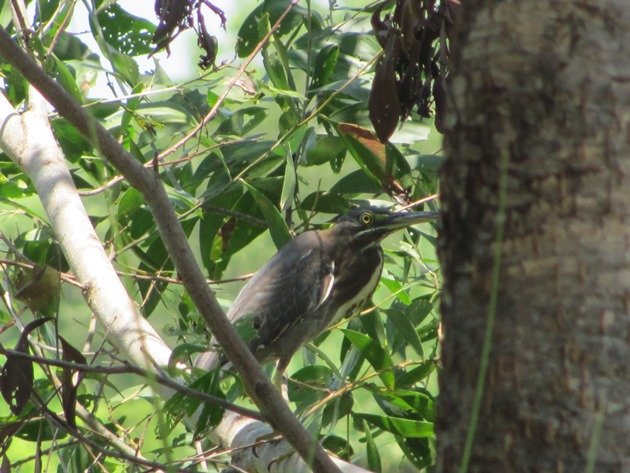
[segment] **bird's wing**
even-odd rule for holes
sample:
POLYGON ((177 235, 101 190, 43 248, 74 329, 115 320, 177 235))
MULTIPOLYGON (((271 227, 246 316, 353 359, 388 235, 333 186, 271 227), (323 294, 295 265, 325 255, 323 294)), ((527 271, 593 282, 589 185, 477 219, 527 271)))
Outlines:
MULTIPOLYGON (((310 314, 330 296, 334 279, 334 263, 324 253, 320 232, 310 231, 299 235, 286 245, 259 270, 241 290, 227 314, 231 321, 245 334, 253 332, 253 337, 243 335, 254 351, 257 345, 267 345, 279 337, 290 326, 301 318, 310 314)), ((208 352, 200 354, 194 365, 208 369, 214 368, 218 361, 218 352, 208 352)))
POLYGON ((253 320, 253 327, 259 331, 258 337, 262 342, 274 340, 289 326, 302 317, 307 316, 329 297, 334 279, 333 273, 334 265, 326 256, 319 232, 306 232, 297 237, 279 251, 264 267, 259 270, 238 295, 228 314, 234 324, 244 318, 253 320))

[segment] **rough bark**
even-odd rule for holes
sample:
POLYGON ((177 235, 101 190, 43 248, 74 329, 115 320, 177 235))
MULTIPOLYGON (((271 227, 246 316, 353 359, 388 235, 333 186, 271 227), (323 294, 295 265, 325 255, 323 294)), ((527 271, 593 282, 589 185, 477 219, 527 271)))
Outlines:
POLYGON ((630 180, 630 4, 627 0, 587 1, 464 1, 454 48, 449 130, 446 137, 447 161, 443 170, 442 194, 444 215, 440 253, 445 279, 442 304, 444 339, 437 428, 439 472, 452 472, 465 465, 464 450, 470 428, 485 330, 492 317, 492 293, 496 289, 496 311, 484 388, 468 472, 575 472, 580 471, 613 472, 630 471, 630 180))

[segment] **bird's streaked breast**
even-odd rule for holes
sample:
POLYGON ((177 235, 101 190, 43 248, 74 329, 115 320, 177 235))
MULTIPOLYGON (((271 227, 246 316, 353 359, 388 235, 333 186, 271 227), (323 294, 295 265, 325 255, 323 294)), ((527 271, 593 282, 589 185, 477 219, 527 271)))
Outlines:
POLYGON ((356 292, 354 296, 339 305, 332 318, 326 325, 338 322, 339 320, 355 310, 363 306, 371 296, 380 281, 383 265, 382 251, 378 248, 368 256, 366 255, 367 260, 359 262, 364 255, 357 255, 357 260, 354 264, 359 271, 351 271, 343 273, 349 275, 345 279, 337 278, 335 282, 337 287, 333 288, 333 293, 338 292, 341 294, 333 294, 333 297, 339 298, 351 287, 356 292), (356 286, 360 284, 358 291, 356 286))

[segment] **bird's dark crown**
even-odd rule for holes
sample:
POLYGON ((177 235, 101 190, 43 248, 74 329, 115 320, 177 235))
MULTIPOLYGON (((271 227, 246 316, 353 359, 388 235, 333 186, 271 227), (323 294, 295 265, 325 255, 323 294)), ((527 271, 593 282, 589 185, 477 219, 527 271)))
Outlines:
POLYGON ((434 220, 438 217, 438 212, 422 212, 394 211, 381 207, 365 206, 352 209, 338 219, 330 231, 335 237, 348 238, 361 246, 370 246, 376 243, 389 234, 397 230, 419 223, 434 220))
POLYGON ((349 211, 342 215, 337 219, 335 224, 338 225, 346 222, 354 226, 361 227, 368 227, 386 219, 392 214, 392 211, 384 207, 368 206, 362 206, 350 209, 349 211))
POLYGON ((332 228, 333 233, 342 234, 354 240, 363 240, 365 245, 369 241, 378 241, 390 232, 386 224, 395 213, 385 208, 372 206, 364 206, 351 209, 346 213, 338 218, 332 228))

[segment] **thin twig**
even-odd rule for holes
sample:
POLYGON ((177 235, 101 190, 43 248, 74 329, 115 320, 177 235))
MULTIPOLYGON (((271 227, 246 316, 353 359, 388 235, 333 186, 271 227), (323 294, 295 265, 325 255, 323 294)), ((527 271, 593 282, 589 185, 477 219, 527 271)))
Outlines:
POLYGON ((19 351, 0 347, 0 354, 10 357, 24 359, 45 365, 71 369, 80 372, 103 374, 111 375, 116 374, 135 374, 148 379, 154 380, 158 383, 190 397, 212 404, 237 413, 250 418, 266 422, 266 420, 263 415, 256 411, 233 404, 223 399, 188 387, 162 374, 148 371, 139 367, 127 364, 120 366, 96 366, 76 363, 53 359, 32 355, 19 351))
POLYGON ((412 202, 400 208, 399 210, 406 210, 406 209, 415 207, 423 203, 430 201, 435 200, 439 198, 439 194, 435 192, 435 194, 430 195, 412 202))
MULTIPOLYGON (((172 277, 158 275, 154 275, 147 273, 134 273, 115 270, 119 276, 128 277, 138 280, 146 280, 180 285, 183 284, 181 279, 172 277)), ((247 273, 242 275, 218 280, 206 279, 208 284, 217 285, 248 280, 252 277, 254 273, 247 273)), ((0 264, 19 267, 31 270, 39 266, 34 263, 23 262, 2 258, 0 258, 0 264)), ((62 272, 58 272, 61 280, 77 287, 83 289, 83 285, 77 281, 75 276, 71 273, 62 272)))
MULTIPOLYGON (((179 163, 192 161, 195 158, 217 148, 228 145, 245 142, 248 139, 234 139, 220 142, 208 147, 193 153, 189 153, 177 159, 166 162, 159 161, 159 156, 143 164, 145 168, 152 168, 157 159, 159 167, 163 167, 172 166, 179 163)), ((118 183, 124 180, 124 176, 120 175, 116 175, 104 184, 96 188, 86 191, 79 191, 79 195, 83 197, 94 196, 112 187, 118 183)))
POLYGON ((38 403, 43 412, 44 416, 48 418, 51 423, 55 424, 61 429, 68 433, 79 441, 84 447, 88 446, 105 457, 111 457, 121 459, 136 465, 141 465, 149 468, 149 471, 173 471, 187 473, 195 473, 196 470, 190 468, 170 467, 165 464, 149 460, 141 456, 132 454, 120 449, 114 450, 106 449, 99 443, 84 435, 77 429, 72 427, 62 418, 48 408, 43 400, 35 394, 38 403))
POLYGON ((231 90, 256 56, 265 45, 280 26, 282 22, 297 2, 297 0, 291 0, 276 22, 261 40, 239 68, 237 72, 234 76, 228 83, 226 89, 216 102, 212 108, 196 127, 183 138, 172 146, 158 155, 156 160, 160 161, 174 152, 186 143, 198 133, 208 123, 216 117, 219 109, 223 104, 231 90))
MULTIPOLYGON (((64 34, 72 18, 74 10, 76 4, 76 0, 71 0, 67 11, 65 16, 62 21, 62 23, 57 29, 48 47, 46 52, 46 56, 50 56, 58 42, 62 34, 64 34)), ((53 17, 46 23, 51 24, 55 18, 53 17)), ((43 32, 46 28, 45 27, 41 29, 43 32)), ((59 9, 63 10, 60 4, 59 9)))
MULTIPOLYGON (((23 262, 2 258, 0 258, 0 264, 5 265, 13 266, 31 270, 35 269, 39 267, 37 264, 28 262, 23 262)), ((83 285, 77 281, 73 274, 68 273, 58 272, 58 274, 61 280, 77 287, 83 289, 83 285)))
POLYGON ((306 418, 314 413, 324 405, 346 393, 362 387, 366 384, 368 380, 380 375, 381 374, 386 371, 390 371, 393 369, 402 369, 414 365, 419 365, 428 361, 433 361, 437 366, 438 360, 428 360, 424 361, 406 361, 393 366, 394 367, 381 370, 376 370, 350 382, 343 385, 338 389, 333 391, 303 382, 301 382, 291 379, 290 382, 298 384, 314 390, 318 390, 327 393, 325 397, 311 404, 308 409, 304 414, 304 418, 306 418))
POLYGON ((355 80, 359 78, 377 59, 381 57, 382 53, 379 53, 362 67, 357 71, 355 75, 351 77, 325 99, 314 111, 288 130, 271 146, 269 150, 265 151, 262 155, 255 159, 236 175, 233 180, 236 181, 243 178, 247 172, 251 170, 255 166, 264 159, 279 146, 300 127, 304 125, 314 118, 320 115, 319 114, 334 97, 339 94, 355 80))

